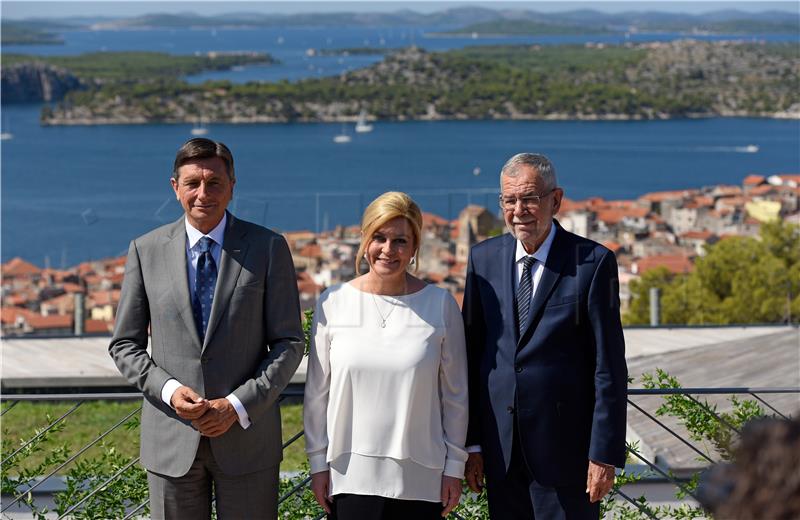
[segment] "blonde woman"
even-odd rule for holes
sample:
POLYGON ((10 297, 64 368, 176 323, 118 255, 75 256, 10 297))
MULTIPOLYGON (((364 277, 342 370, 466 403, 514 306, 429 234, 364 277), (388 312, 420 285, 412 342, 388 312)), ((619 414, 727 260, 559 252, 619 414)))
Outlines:
POLYGON ((304 400, 306 447, 310 463, 314 496, 331 518, 342 520, 432 519, 446 516, 459 502, 466 452, 464 447, 468 417, 467 374, 463 324, 457 303, 447 291, 426 283, 409 273, 409 266, 418 264, 422 219, 419 207, 404 193, 388 192, 375 199, 364 212, 361 226, 362 238, 356 261, 357 279, 326 289, 316 305, 304 400), (360 262, 364 259, 370 270, 360 275, 360 262))

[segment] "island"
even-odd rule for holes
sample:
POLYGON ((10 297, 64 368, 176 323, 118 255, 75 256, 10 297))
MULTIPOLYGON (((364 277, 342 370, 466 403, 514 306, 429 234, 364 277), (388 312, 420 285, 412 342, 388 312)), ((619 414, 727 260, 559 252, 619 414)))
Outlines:
POLYGON ((800 95, 796 78, 800 69, 800 50, 793 44, 680 41, 612 46, 601 44, 547 46, 532 45, 482 46, 442 52, 428 52, 415 46, 391 54, 372 66, 332 77, 291 82, 234 84, 225 80, 193 85, 173 76, 154 76, 138 82, 115 82, 69 92, 60 104, 42 109, 41 123, 47 125, 66 125, 192 122, 201 112, 207 122, 256 123, 339 121, 355 121, 362 110, 379 120, 554 119, 612 120, 734 116, 763 117, 799 117, 800 95))

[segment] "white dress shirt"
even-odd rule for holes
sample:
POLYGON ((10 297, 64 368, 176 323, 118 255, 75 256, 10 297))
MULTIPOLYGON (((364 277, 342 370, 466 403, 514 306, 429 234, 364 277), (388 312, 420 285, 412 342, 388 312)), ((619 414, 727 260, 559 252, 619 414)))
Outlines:
MULTIPOLYGON (((223 240, 227 218, 227 214, 224 214, 219 224, 206 235, 192 226, 186 218, 185 223, 187 238, 186 246, 187 262, 187 270, 189 282, 190 296, 194 299, 197 264, 200 254, 198 244, 201 238, 207 236, 213 241, 210 252, 219 270, 223 240)), ((236 412, 241 426, 245 429, 249 427, 251 423, 249 416, 241 402, 232 392, 226 398, 232 405, 236 412)), ((162 400, 171 407, 171 400, 174 393, 182 384, 174 378, 168 380, 162 388, 161 394, 162 400)))

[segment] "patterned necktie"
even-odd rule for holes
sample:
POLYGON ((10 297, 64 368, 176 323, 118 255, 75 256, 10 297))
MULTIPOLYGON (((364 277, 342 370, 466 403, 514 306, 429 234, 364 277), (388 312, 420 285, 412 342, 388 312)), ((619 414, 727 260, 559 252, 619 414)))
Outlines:
POLYGON ((532 293, 532 278, 531 269, 535 261, 534 256, 526 256, 523 260, 523 270, 522 275, 517 292, 517 302, 518 324, 520 336, 524 333, 527 325, 532 293))
POLYGON ((204 341, 210 313, 217 276, 217 270, 216 265, 210 250, 214 242, 210 237, 203 236, 198 243, 200 255, 197 262, 194 297, 192 302, 195 321, 201 341, 204 341))

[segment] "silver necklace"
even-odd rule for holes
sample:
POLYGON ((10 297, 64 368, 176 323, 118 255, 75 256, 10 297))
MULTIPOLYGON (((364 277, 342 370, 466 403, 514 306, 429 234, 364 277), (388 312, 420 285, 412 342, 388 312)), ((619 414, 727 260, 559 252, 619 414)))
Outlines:
POLYGON ((391 303, 391 308, 388 313, 384 316, 381 311, 374 293, 370 293, 372 297, 373 302, 379 315, 381 319, 380 327, 385 329, 386 323, 389 317, 397 305, 391 303))

